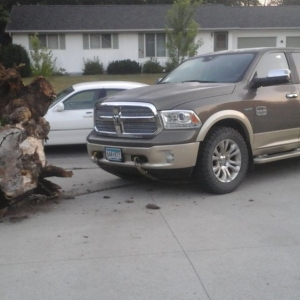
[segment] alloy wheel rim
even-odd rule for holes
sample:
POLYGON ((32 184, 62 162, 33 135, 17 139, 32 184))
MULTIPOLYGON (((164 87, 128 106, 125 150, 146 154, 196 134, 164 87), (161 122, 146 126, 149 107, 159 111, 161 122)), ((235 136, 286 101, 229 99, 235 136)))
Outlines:
POLYGON ((223 140, 215 147, 212 158, 212 168, 215 176, 220 182, 227 183, 232 182, 236 178, 239 173, 241 167, 242 159, 241 152, 239 146, 234 141, 229 139, 223 140))

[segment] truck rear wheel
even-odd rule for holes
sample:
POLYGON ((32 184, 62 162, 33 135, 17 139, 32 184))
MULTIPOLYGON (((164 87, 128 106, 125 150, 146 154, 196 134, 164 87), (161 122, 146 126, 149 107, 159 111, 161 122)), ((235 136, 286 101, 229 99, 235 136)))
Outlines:
POLYGON ((197 183, 200 183, 200 188, 206 191, 217 194, 223 194, 230 193, 238 187, 244 178, 247 172, 249 160, 247 145, 244 139, 240 133, 234 129, 229 127, 215 127, 209 134, 201 144, 197 164, 195 170, 195 176, 197 183))

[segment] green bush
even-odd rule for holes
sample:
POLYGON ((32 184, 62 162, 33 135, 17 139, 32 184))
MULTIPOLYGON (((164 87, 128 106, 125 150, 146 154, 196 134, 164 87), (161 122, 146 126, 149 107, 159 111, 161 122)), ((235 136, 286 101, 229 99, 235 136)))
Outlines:
POLYGON ((5 68, 11 68, 15 66, 17 66, 21 64, 25 65, 19 69, 19 70, 21 77, 30 77, 31 75, 30 61, 29 56, 26 50, 21 45, 12 44, 5 46, 2 50, 0 56, 1 62, 5 68))
POLYGON ((165 72, 168 73, 170 72, 178 66, 178 63, 170 61, 167 61, 165 65, 165 72))
POLYGON ((142 71, 144 73, 161 73, 163 72, 163 68, 157 60, 158 59, 152 59, 151 57, 151 59, 147 61, 143 64, 142 71))
POLYGON ((55 70, 53 72, 52 76, 60 76, 69 75, 64 68, 58 68, 60 69, 55 68, 55 70))
POLYGON ((107 68, 107 74, 136 74, 141 73, 141 68, 140 64, 135 61, 132 61, 129 59, 125 60, 114 61, 110 63, 109 64, 107 68))
POLYGON ((104 70, 103 69, 103 64, 101 63, 100 62, 98 57, 94 57, 95 58, 93 60, 89 60, 91 59, 84 60, 84 64, 83 75, 94 75, 103 74, 104 70))

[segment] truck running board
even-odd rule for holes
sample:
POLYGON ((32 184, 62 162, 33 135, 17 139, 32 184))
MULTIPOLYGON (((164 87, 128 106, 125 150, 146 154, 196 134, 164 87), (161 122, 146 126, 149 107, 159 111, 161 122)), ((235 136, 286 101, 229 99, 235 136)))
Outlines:
POLYGON ((268 155, 262 155, 254 156, 254 158, 253 160, 255 164, 261 164, 275 161, 292 158, 300 156, 300 148, 298 148, 291 151, 290 151, 279 153, 268 155))

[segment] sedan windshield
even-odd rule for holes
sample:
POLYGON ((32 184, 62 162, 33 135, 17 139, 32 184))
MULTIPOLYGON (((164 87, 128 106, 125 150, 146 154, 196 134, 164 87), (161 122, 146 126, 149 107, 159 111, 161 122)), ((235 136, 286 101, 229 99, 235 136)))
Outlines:
POLYGON ((228 82, 232 83, 240 81, 243 77, 247 69, 256 54, 252 53, 235 53, 233 54, 224 54, 208 55, 187 60, 180 65, 173 71, 163 79, 160 83, 170 83, 189 82, 212 83, 224 83, 228 82))

